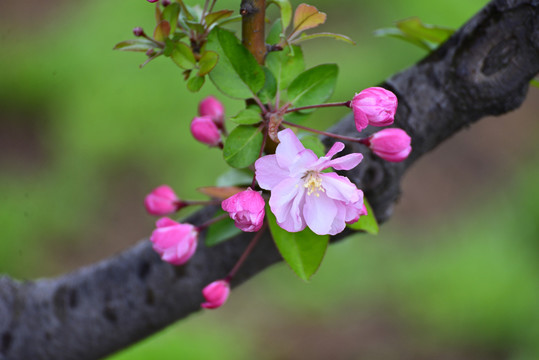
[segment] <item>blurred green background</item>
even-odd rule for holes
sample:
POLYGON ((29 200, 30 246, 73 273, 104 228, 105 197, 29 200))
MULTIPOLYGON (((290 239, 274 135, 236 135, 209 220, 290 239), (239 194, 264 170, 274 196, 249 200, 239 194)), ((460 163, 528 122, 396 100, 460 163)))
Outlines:
MULTIPOLYGON (((201 312, 110 358, 116 360, 157 358, 166 359, 539 359, 539 178, 537 134, 538 89, 531 89, 524 107, 504 117, 487 119, 456 136, 416 164, 404 180, 402 197, 390 222, 382 227, 380 236, 354 236, 330 248, 322 267, 309 285, 302 282, 283 264, 277 265, 236 290, 222 310, 201 312)), ((170 184, 182 198, 201 198, 194 188, 212 184, 224 168, 218 150, 207 148, 191 139, 188 125, 202 96, 219 93, 208 83, 200 94, 188 93, 181 79, 181 72, 170 60, 161 58, 140 70, 145 55, 111 51, 115 43, 132 37, 131 28, 141 26, 151 33, 154 7, 144 0, 115 2, 99 0, 79 2, 30 0, 0 4, 0 272, 22 279, 57 275, 116 253, 150 234, 155 220, 146 215, 141 202, 148 191, 162 183, 170 184)), ((419 16, 424 22, 458 28, 488 1, 482 0, 430 1, 426 0, 342 1, 316 0, 309 2, 328 14, 328 21, 320 30, 347 34, 358 42, 354 47, 327 39, 305 44, 308 67, 324 62, 337 62, 341 70, 334 101, 348 100, 356 93, 413 64, 426 54, 421 50, 393 39, 372 37, 372 31, 409 16, 419 16)), ((312 117, 314 126, 328 127, 347 111, 320 110, 312 117)), ((230 116, 242 106, 239 102, 221 97, 230 116)), ((239 1, 219 0, 216 7, 238 9, 239 1)))

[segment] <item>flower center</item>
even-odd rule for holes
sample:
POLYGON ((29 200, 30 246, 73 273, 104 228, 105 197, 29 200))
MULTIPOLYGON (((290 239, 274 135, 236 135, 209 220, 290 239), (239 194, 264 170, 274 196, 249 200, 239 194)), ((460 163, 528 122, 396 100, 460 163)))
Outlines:
POLYGON ((322 181, 317 171, 309 171, 305 173, 305 175, 301 178, 305 181, 304 182, 303 186, 307 189, 307 195, 315 194, 318 198, 320 196, 319 191, 324 192, 326 192, 325 191, 322 186, 322 181))

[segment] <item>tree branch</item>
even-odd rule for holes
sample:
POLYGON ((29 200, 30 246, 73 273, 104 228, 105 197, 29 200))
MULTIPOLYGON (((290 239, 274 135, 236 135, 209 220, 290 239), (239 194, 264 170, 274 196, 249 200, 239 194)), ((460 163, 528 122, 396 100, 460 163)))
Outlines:
MULTIPOLYGON (((14 281, 7 277, 0 278, 0 359, 22 360, 56 359, 98 359, 133 343, 198 310, 203 299, 201 289, 210 282, 224 277, 240 256, 252 235, 246 234, 212 248, 203 247, 204 232, 197 253, 185 266, 174 267, 161 261, 153 251, 148 241, 144 241, 119 255, 57 278, 23 282, 14 281)), ((502 114, 518 107, 524 99, 530 79, 539 72, 539 0, 494 0, 437 50, 414 66, 390 78, 383 84, 397 94, 400 103, 396 119, 397 126, 404 128, 412 137, 414 150, 405 163, 388 163, 372 156, 361 144, 347 144, 347 151, 363 151, 365 158, 361 166, 346 174, 365 191, 379 221, 387 220, 399 195, 400 179, 412 163, 456 132, 485 116, 502 114)), ((269 235, 265 234, 234 280, 234 287, 281 259, 269 235)), ((341 134, 354 134, 356 130, 352 118, 348 116, 332 129, 341 134)), ((212 216, 216 208, 208 207, 191 216, 189 221, 200 223, 212 216)), ((346 236, 341 234, 333 240, 346 236)))

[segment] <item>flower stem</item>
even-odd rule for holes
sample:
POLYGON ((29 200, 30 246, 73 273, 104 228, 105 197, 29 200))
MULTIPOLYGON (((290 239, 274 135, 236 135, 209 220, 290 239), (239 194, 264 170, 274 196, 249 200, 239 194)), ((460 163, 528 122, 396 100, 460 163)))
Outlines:
POLYGON ((198 226, 197 227, 197 228, 199 231, 208 227, 213 224, 222 220, 223 220, 230 216, 229 215, 228 213, 224 214, 223 214, 211 219, 204 223, 198 226))
POLYGON ((248 256, 252 251, 254 247, 257 243, 260 238, 265 231, 267 227, 267 222, 265 222, 262 227, 255 235, 245 250, 236 264, 235 264, 233 268, 225 278, 224 280, 230 282, 232 278, 236 275, 241 266, 245 261, 248 256))
POLYGON ((263 64, 264 62, 266 52, 265 37, 265 16, 266 0, 241 0, 240 13, 242 16, 242 41, 244 46, 252 53, 259 64, 263 64))
POLYGON ((304 110, 316 108, 331 107, 343 106, 348 107, 350 106, 351 100, 346 102, 330 103, 314 105, 307 106, 294 108, 288 109, 284 112, 287 113, 304 110))
POLYGON ((357 138, 345 136, 318 130, 307 127, 289 122, 283 120, 282 124, 302 129, 311 132, 329 137, 330 137, 341 140, 350 142, 354 142, 364 144, 368 144, 368 139, 366 138, 357 138))

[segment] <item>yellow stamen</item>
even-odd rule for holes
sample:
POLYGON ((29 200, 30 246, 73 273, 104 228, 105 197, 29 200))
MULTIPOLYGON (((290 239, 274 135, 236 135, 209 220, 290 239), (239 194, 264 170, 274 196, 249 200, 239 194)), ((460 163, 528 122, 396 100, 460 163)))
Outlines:
POLYGON ((318 173, 319 172, 312 171, 308 171, 302 178, 304 181, 304 187, 309 190, 307 190, 307 195, 310 195, 314 193, 318 198, 319 196, 319 191, 324 192, 326 192, 325 191, 322 186, 322 181, 318 173))

